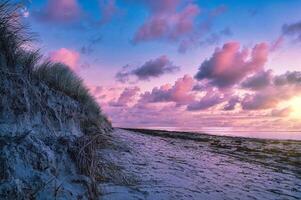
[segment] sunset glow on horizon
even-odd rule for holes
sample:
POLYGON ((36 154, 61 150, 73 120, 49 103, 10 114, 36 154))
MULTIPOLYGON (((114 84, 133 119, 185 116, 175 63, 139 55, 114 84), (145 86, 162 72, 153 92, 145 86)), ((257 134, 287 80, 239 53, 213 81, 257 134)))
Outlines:
POLYGON ((93 0, 89 1, 75 0, 41 0, 35 1, 23 0, 23 18, 40 37, 35 44, 51 60, 65 63, 84 80, 114 126, 123 127, 172 127, 176 129, 189 129, 200 130, 205 127, 214 127, 255 130, 290 130, 301 131, 301 59, 299 55, 301 48, 301 1, 296 0, 286 1, 276 0, 272 1, 250 0, 243 1, 221 0, 204 1, 200 0, 93 0))
POLYGON ((291 117, 300 121, 301 119, 301 98, 299 95, 298 97, 294 97, 292 100, 291 99, 289 104, 291 105, 292 109, 291 113, 290 114, 291 117))

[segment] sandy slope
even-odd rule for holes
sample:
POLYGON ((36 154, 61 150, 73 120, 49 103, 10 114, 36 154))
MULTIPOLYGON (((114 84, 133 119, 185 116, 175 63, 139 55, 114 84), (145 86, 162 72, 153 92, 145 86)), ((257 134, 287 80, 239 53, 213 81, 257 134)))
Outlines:
POLYGON ((113 139, 118 147, 110 150, 104 150, 109 159, 121 166, 124 172, 128 174, 128 178, 132 179, 132 183, 128 185, 113 183, 102 185, 103 199, 208 199, 301 199, 301 177, 297 174, 288 170, 278 170, 262 163, 245 161, 236 156, 232 156, 228 154, 224 154, 222 149, 220 149, 221 153, 211 147, 208 142, 170 138, 156 137, 118 129, 113 134, 113 139))

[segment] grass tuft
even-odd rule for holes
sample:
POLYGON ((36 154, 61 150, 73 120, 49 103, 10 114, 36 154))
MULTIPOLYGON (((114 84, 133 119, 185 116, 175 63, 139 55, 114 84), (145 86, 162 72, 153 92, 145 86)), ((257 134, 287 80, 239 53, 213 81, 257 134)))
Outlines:
POLYGON ((34 34, 29 32, 27 27, 21 20, 22 15, 20 11, 22 7, 21 4, 14 4, 9 1, 0 2, 0 50, 5 59, 7 66, 15 66, 19 60, 19 56, 24 55, 23 48, 31 42, 34 38, 34 34))
MULTIPOLYGON (((100 119, 96 116, 102 116, 100 107, 93 96, 90 93, 88 88, 83 84, 83 80, 79 77, 67 66, 61 63, 54 63, 50 61, 47 61, 36 67, 33 73, 35 77, 41 81, 46 83, 50 87, 56 90, 60 91, 81 103, 86 114, 90 116, 89 118, 92 119, 95 117, 96 121, 100 119)), ((35 57, 33 56, 32 61, 35 57)))
MULTIPOLYGON (((0 64, 3 72, 5 65, 7 69, 19 66, 23 69, 19 72, 28 72, 25 74, 32 74, 40 80, 46 83, 50 87, 63 93, 80 102, 86 113, 91 119, 94 117, 98 119, 98 117, 102 116, 100 107, 85 85, 83 83, 82 79, 77 76, 69 67, 63 64, 49 61, 43 62, 41 65, 42 56, 38 50, 34 50, 30 51, 25 48, 29 46, 29 42, 33 41, 34 35, 28 31, 28 27, 23 24, 21 19, 22 15, 20 11, 22 4, 15 4, 10 2, 13 2, 8 0, 0 3, 0 55, 4 58, 6 65, 0 64)), ((105 117, 101 118, 107 121, 105 117)))
POLYGON ((83 103, 85 103, 90 100, 89 99, 90 97, 87 89, 83 86, 83 82, 82 79, 77 76, 74 72, 69 69, 69 67, 63 64, 59 63, 55 63, 48 61, 42 64, 35 69, 34 72, 35 76, 41 81, 43 81, 47 83, 50 87, 63 92, 67 95, 83 103))

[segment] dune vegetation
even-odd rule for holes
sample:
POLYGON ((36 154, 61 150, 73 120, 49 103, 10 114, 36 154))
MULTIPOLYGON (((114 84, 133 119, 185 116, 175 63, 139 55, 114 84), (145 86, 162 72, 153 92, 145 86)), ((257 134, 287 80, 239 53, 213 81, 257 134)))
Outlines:
POLYGON ((20 5, 16 4, 11 4, 9 0, 0 4, 0 50, 4 57, 7 64, 6 66, 22 65, 22 72, 47 84, 49 87, 62 92, 67 95, 80 102, 88 111, 101 116, 101 111, 100 107, 94 98, 90 93, 88 88, 84 84, 82 79, 63 63, 53 62, 49 60, 45 60, 38 50, 31 50, 31 43, 35 38, 35 34, 30 32, 28 27, 21 22, 21 13, 19 13, 20 5))
MULTIPOLYGON (((72 158, 80 173, 89 177, 90 181, 87 185, 90 198, 99 194, 97 190, 96 182, 104 179, 105 171, 101 162, 103 162, 96 153, 97 149, 103 147, 106 143, 106 134, 112 130, 111 124, 107 117, 103 114, 99 105, 81 78, 66 65, 61 63, 55 62, 43 57, 39 50, 33 47, 37 37, 22 20, 21 5, 12 3, 12 1, 0 2, 0 82, 1 80, 0 94, 4 96, 0 102, 1 112, 12 112, 10 113, 2 113, 0 117, 6 116, 10 117, 19 132, 12 134, 21 134, 24 124, 27 124, 24 128, 24 137, 35 137, 39 143, 31 140, 26 142, 43 148, 36 151, 47 155, 50 150, 44 150, 49 148, 56 157, 65 156, 67 159, 72 158), (57 147, 47 146, 50 137, 58 137, 50 139, 60 141, 54 145, 59 145, 63 144, 62 148, 68 148, 57 153, 57 147), (61 142, 63 136, 71 137, 61 142), (28 126, 33 126, 32 130, 27 131, 28 126), (36 131, 33 129, 37 127, 41 127, 36 131), (71 131, 80 132, 80 135, 71 131), (38 134, 43 132, 44 135, 38 134)), ((35 197, 46 188, 49 183, 44 180, 40 184, 36 184, 38 188, 31 188, 30 192, 26 193, 22 192, 13 192, 9 177, 2 179, 2 171, 1 173, 1 181, 7 180, 9 186, 5 198, 18 198, 14 195, 24 195, 24 198, 35 197)), ((20 179, 25 182, 30 181, 19 177, 18 172, 11 172, 8 166, 16 164, 9 160, 11 156, 15 156, 16 152, 10 150, 15 144, 14 138, 19 138, 14 136, 13 139, 8 139, 5 145, 9 145, 6 156, 1 161, 2 168, 9 171, 11 180, 20 179)), ((27 170, 35 170, 31 163, 26 159, 19 161, 24 163, 22 166, 27 170)), ((10 138, 12 133, 7 132, 7 128, 0 129, 1 138, 6 141, 5 137, 10 138)), ((69 165, 66 163, 53 164, 57 162, 57 160, 45 163, 50 168, 56 169, 58 165, 69 165)), ((0 124, 4 127, 8 127, 7 117, 0 124)), ((34 153, 29 148, 26 154, 29 156, 34 153)), ((53 174, 45 171, 43 177, 53 174)), ((6 188, 5 184, 0 192, 6 188)), ((33 185, 30 187, 37 187, 33 185)))

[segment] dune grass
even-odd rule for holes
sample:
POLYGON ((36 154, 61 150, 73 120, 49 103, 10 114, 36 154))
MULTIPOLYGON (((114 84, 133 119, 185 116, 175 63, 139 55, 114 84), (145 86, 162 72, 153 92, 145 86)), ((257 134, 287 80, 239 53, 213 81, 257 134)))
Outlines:
MULTIPOLYGON (((18 66, 23 69, 20 72, 32 75, 32 77, 36 78, 40 81, 46 83, 49 87, 61 92, 80 102, 87 114, 96 117, 101 117, 101 109, 97 102, 84 84, 82 79, 78 76, 67 66, 63 64, 49 61, 42 61, 43 56, 40 54, 39 50, 28 50, 35 37, 33 33, 30 32, 28 27, 21 21, 22 15, 20 11, 22 7, 21 4, 15 4, 8 0, 9 1, 0 2, 0 57, 4 58, 4 60, 0 61, 0 69, 6 71, 14 68, 18 66)), ((104 116, 102 118, 106 120, 104 116)))
POLYGON ((60 91, 74 99, 80 102, 83 107, 89 112, 92 112, 93 114, 100 115, 101 111, 100 107, 94 98, 90 93, 88 88, 84 84, 82 79, 78 76, 67 66, 61 63, 56 63, 49 61, 47 61, 37 66, 36 66, 33 72, 34 76, 43 82, 47 83, 48 86, 56 90, 60 91))
POLYGON ((8 67, 15 66, 18 62, 22 60, 27 53, 24 52, 25 47, 35 38, 35 35, 29 31, 28 27, 21 21, 22 14, 21 16, 20 9, 22 8, 21 4, 14 4, 9 1, 0 2, 0 52, 4 57, 8 67))
POLYGON ((64 94, 79 102, 81 112, 78 117, 80 120, 80 125, 84 135, 78 139, 75 145, 79 148, 72 152, 80 172, 90 177, 93 183, 100 172, 96 154, 96 149, 105 141, 105 137, 103 133, 111 129, 111 125, 106 116, 102 113, 99 105, 88 89, 84 84, 82 79, 66 65, 47 60, 43 62, 43 57, 38 50, 29 50, 30 45, 34 39, 34 34, 30 33, 28 28, 21 20, 22 15, 20 11, 21 5, 13 3, 9 0, 0 2, 0 77, 9 74, 16 74, 23 78, 25 74, 27 78, 36 80, 54 90, 64 94))

